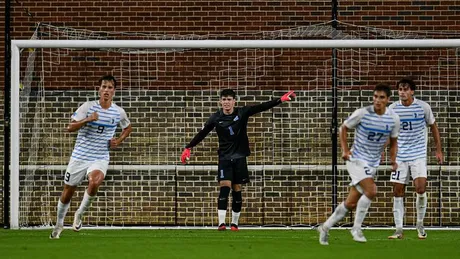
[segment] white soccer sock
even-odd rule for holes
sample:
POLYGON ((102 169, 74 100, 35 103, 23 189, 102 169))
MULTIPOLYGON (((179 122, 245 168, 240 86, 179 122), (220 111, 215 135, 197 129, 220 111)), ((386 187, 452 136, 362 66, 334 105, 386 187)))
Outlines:
POLYGON ((371 204, 371 200, 365 195, 362 195, 360 199, 358 201, 356 210, 354 223, 353 228, 361 228, 363 222, 369 208, 371 204))
POLYGON ((60 199, 59 200, 57 208, 57 225, 63 226, 64 220, 65 217, 68 210, 70 206, 70 202, 67 204, 62 203, 60 199))
POLYGON ((343 201, 341 204, 337 206, 336 210, 334 212, 326 221, 323 225, 324 230, 328 230, 338 222, 343 219, 348 212, 348 210, 345 206, 343 201))
POLYGON ((218 210, 218 214, 219 226, 222 224, 225 224, 226 214, 227 211, 225 210, 218 210))
POLYGON ((234 212, 232 209, 232 222, 230 223, 238 225, 238 223, 240 215, 241 212, 234 212))
POLYGON ((76 212, 82 215, 83 215, 85 211, 89 208, 92 202, 96 197, 97 196, 90 196, 85 190, 84 195, 84 196, 79 208, 76 212))
POLYGON ((417 224, 423 225, 423 221, 426 213, 427 201, 427 197, 426 193, 420 194, 417 193, 416 203, 417 219, 417 224))
POLYGON ((403 227, 404 212, 404 208, 403 197, 394 197, 393 201, 393 210, 395 226, 397 230, 402 229, 403 227))

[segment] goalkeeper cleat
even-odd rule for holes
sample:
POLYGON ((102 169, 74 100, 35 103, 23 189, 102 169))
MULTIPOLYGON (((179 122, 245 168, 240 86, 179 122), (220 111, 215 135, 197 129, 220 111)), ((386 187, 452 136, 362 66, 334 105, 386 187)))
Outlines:
POLYGON ((418 233, 418 238, 421 239, 426 239, 427 235, 427 233, 426 233, 424 228, 423 225, 419 224, 418 223, 416 228, 418 233))
POLYGON ((359 228, 352 228, 350 232, 353 237, 353 240, 357 242, 363 243, 367 242, 367 240, 363 234, 362 230, 359 228))
POLYGON ((235 231, 235 232, 239 231, 238 225, 232 223, 231 226, 231 231, 235 231))
POLYGON ((219 225, 218 230, 219 231, 225 231, 226 229, 226 225, 227 224, 223 223, 219 225))
POLYGON ((76 213, 75 211, 73 226, 72 224, 72 228, 75 232, 79 232, 82 226, 82 215, 77 211, 76 213))
POLYGON ((388 236, 388 239, 403 239, 403 233, 402 229, 397 229, 393 235, 388 236))
POLYGON ((59 239, 60 237, 60 235, 63 230, 63 226, 61 225, 56 225, 53 229, 51 234, 49 238, 52 239, 59 239))
POLYGON ((318 226, 317 230, 319 233, 319 243, 322 245, 329 245, 328 241, 329 235, 328 231, 324 229, 323 225, 322 224, 318 226))

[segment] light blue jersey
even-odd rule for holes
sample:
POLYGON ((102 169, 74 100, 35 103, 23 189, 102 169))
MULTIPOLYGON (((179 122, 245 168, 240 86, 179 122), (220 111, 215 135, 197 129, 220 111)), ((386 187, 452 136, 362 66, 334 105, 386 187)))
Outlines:
POLYGON ((389 106, 399 115, 401 125, 400 134, 398 140, 398 147, 397 160, 402 162, 413 161, 419 159, 426 159, 427 147, 427 125, 431 125, 435 123, 435 119, 430 106, 425 102, 414 98, 414 100, 412 104, 408 106, 404 106, 400 101, 394 103, 389 106))
POLYGON ((106 109, 102 108, 98 101, 89 101, 80 106, 72 116, 72 120, 80 121, 86 118, 96 111, 98 114, 98 120, 87 123, 86 125, 79 129, 74 149, 72 153, 72 158, 77 160, 86 161, 109 160, 109 141, 113 138, 118 124, 124 129, 130 125, 130 122, 124 110, 120 107, 113 103, 110 108, 106 109))
POLYGON ((389 137, 394 138, 398 137, 400 126, 400 120, 398 115, 393 110, 386 108, 385 113, 381 115, 376 114, 373 105, 357 109, 351 116, 345 120, 344 125, 350 129, 356 129, 355 132, 354 142, 351 149, 352 155, 352 159, 358 159, 366 162, 370 167, 378 167, 380 163, 381 155, 383 151, 385 144, 389 137))

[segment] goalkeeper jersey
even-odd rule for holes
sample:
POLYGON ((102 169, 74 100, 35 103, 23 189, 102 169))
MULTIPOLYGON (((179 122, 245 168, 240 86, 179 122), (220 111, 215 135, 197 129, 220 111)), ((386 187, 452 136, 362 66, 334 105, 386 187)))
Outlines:
POLYGON ((277 106, 281 103, 280 99, 270 101, 257 105, 253 106, 235 107, 233 113, 228 115, 224 114, 222 109, 212 114, 201 130, 185 148, 192 148, 202 141, 207 135, 210 132, 215 128, 218 136, 219 142, 218 154, 220 160, 227 160, 240 158, 249 156, 250 154, 249 142, 247 134, 247 128, 248 118, 253 115, 277 106))

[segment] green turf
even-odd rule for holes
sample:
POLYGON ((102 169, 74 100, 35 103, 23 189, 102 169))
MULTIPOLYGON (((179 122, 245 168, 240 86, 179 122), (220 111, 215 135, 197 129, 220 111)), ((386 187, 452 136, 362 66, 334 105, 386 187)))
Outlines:
POLYGON ((368 240, 366 244, 355 243, 347 230, 331 230, 330 235, 329 246, 319 246, 317 231, 309 230, 257 230, 243 229, 239 232, 219 232, 215 230, 94 230, 84 229, 77 234, 67 229, 61 234, 61 240, 49 240, 50 230, 0 230, 0 259, 21 258, 67 258, 107 258, 111 259, 122 258, 157 258, 166 259, 170 258, 199 259, 212 258, 219 259, 288 258, 292 259, 299 258, 355 258, 359 259, 372 258, 383 258, 387 259, 400 258, 459 258, 460 250, 460 231, 428 231, 428 240, 418 240, 415 231, 405 231, 405 240, 388 240, 387 236, 391 234, 391 230, 365 230, 364 233, 368 240))

